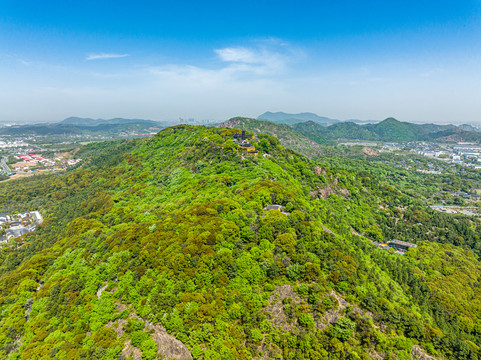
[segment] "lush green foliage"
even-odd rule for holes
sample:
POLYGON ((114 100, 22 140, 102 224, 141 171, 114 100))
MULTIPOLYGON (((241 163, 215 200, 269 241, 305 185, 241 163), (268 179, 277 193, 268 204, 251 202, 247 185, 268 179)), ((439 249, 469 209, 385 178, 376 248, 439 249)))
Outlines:
POLYGON ((400 142, 405 141, 472 141, 481 142, 481 134, 471 131, 465 131, 451 125, 417 124, 401 122, 393 118, 388 118, 379 123, 362 125, 350 122, 337 123, 326 127, 312 121, 305 122, 294 124, 293 128, 299 131, 306 136, 312 137, 314 134, 320 139, 340 139, 371 140, 400 142))
MULTIPOLYGON (((258 134, 266 134, 275 136, 283 145, 310 158, 314 158, 326 153, 326 149, 320 146, 320 144, 334 144, 314 132, 301 132, 292 127, 285 124, 274 123, 269 121, 264 121, 241 117, 231 118, 221 126, 232 128, 245 128, 245 130, 258 134)), ((323 127, 318 124, 315 125, 323 127)))
POLYGON ((387 240, 388 235, 407 230, 415 215, 417 203, 402 191, 387 186, 372 175, 314 162, 280 146, 278 139, 268 136, 260 137, 258 157, 249 156, 232 143, 231 135, 238 130, 182 126, 166 129, 151 139, 88 145, 82 152, 92 160, 64 175, 39 177, 0 185, 0 204, 6 209, 39 207, 46 221, 35 233, 0 250, 0 357, 11 359, 118 359, 127 342, 142 352, 142 358, 154 359, 161 350, 151 332, 159 324, 185 344, 195 359, 249 359, 253 358, 314 359, 370 359, 374 354, 387 358, 410 359, 413 345, 418 344, 431 354, 458 359, 477 359, 481 338, 481 312, 479 308, 480 264, 469 248, 477 248, 475 236, 463 247, 425 242, 404 257, 375 248, 365 236, 387 240), (408 219, 403 228, 395 227, 401 211, 408 219), (264 209, 265 205, 282 204, 285 212, 264 209))

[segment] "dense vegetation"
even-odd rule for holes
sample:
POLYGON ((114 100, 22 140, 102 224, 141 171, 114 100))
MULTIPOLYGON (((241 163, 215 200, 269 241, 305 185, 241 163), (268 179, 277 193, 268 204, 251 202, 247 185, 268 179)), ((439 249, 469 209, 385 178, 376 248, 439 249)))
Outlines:
POLYGON ((275 113, 267 111, 257 117, 257 120, 261 120, 291 125, 293 124, 310 121, 323 125, 327 125, 332 124, 339 122, 339 120, 319 116, 313 113, 304 113, 292 114, 281 112, 275 112, 275 113))
POLYGON ((286 124, 297 130, 305 136, 317 142, 322 143, 334 139, 368 140, 385 141, 437 141, 441 142, 462 141, 470 141, 479 142, 481 138, 479 130, 467 124, 459 125, 417 124, 405 122, 401 122, 393 118, 388 118, 378 123, 364 124, 359 120, 347 120, 343 122, 337 120, 319 116, 315 114, 311 113, 289 114, 281 112, 274 113, 270 112, 266 112, 257 117, 257 120, 261 120, 278 124, 286 124))
POLYGON ((393 118, 388 118, 379 123, 362 125, 350 122, 337 123, 326 127, 312 121, 305 122, 294 124, 293 128, 308 136, 315 134, 324 140, 335 139, 370 140, 399 142, 408 141, 470 141, 481 142, 481 135, 477 132, 463 130, 452 125, 416 124, 405 122, 401 122, 393 118))
POLYGON ((266 134, 274 136, 279 140, 281 144, 288 148, 304 155, 310 158, 316 158, 326 153, 326 148, 320 145, 333 145, 334 142, 325 140, 325 139, 314 133, 302 133, 285 124, 278 124, 268 121, 263 121, 242 117, 236 117, 220 124, 221 127, 232 128, 243 128, 255 134, 266 134))
MULTIPOLYGON (((336 120, 318 116, 312 113, 292 114, 266 112, 258 117, 257 121, 262 120, 261 123, 270 123, 262 125, 270 132, 275 131, 276 125, 285 124, 292 128, 296 137, 305 137, 319 144, 324 144, 339 139, 397 142, 416 141, 454 142, 456 141, 481 142, 481 135, 478 129, 468 125, 462 125, 458 126, 452 125, 422 124, 417 124, 405 122, 401 122, 393 118, 388 118, 378 123, 368 124, 360 124, 355 121, 350 121, 340 122, 336 120)), ((254 121, 254 119, 249 119, 243 118, 246 123, 254 121)))
POLYGON ((314 121, 297 122, 286 124, 241 117, 235 117, 219 125, 223 127, 236 128, 244 128, 257 134, 262 133, 272 135, 278 138, 281 144, 312 159, 318 158, 330 153, 333 146, 337 145, 337 140, 356 140, 397 142, 420 141, 451 142, 458 141, 481 142, 481 133, 474 131, 466 131, 452 125, 416 124, 401 122, 393 118, 389 118, 379 123, 362 125, 351 122, 342 122, 327 126, 314 121))
POLYGON ((276 137, 259 135, 259 156, 246 155, 233 144, 231 135, 238 130, 179 126, 164 130, 151 139, 92 144, 80 150, 78 155, 91 160, 64 175, 47 175, 0 184, 0 205, 6 212, 40 208, 46 221, 37 231, 2 248, 0 255, 0 357, 8 359, 114 359, 140 356, 144 359, 179 357, 167 344, 175 344, 185 358, 204 359, 410 359, 425 352, 449 359, 478 359, 481 342, 480 264, 474 252, 479 252, 478 224, 471 220, 464 223, 455 217, 437 218, 409 194, 409 185, 395 188, 389 185, 390 177, 378 178, 372 165, 357 169, 349 163, 343 167, 334 160, 315 162, 282 147, 276 137), (421 245, 403 256, 375 248, 370 240, 388 241, 393 234, 421 245), (450 240, 457 224, 473 237, 461 244, 450 240), (422 232, 445 220, 444 239, 422 232), (420 231, 408 232, 414 222, 424 224, 420 231), (283 212, 263 208, 273 204, 283 205, 283 212))

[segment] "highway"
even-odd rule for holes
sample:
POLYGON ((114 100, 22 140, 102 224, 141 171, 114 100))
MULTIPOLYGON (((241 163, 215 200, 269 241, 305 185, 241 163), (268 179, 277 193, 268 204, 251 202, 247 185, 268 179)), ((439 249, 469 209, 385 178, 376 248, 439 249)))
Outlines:
POLYGON ((7 157, 2 157, 2 159, 0 161, 0 172, 6 174, 10 173, 11 171, 7 164, 6 165, 7 157))

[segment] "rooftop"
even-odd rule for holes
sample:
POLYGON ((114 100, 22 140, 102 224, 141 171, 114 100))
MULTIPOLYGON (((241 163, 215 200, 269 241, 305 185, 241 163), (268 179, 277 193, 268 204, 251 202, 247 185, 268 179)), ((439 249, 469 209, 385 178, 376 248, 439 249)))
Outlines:
POLYGON ((415 244, 399 240, 395 239, 389 242, 389 245, 391 245, 391 244, 405 247, 410 248, 415 248, 419 247, 415 244))
POLYGON ((273 205, 268 205, 264 207, 264 210, 280 210, 282 209, 282 205, 278 205, 277 204, 273 205))

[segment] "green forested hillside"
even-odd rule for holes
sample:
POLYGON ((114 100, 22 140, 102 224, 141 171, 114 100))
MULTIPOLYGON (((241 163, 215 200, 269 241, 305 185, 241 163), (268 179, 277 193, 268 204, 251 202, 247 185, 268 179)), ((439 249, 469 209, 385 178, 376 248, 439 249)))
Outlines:
POLYGON ((35 124, 21 125, 5 127, 0 127, 0 134, 10 136, 28 136, 37 135, 41 136, 56 135, 91 135, 118 136, 122 132, 146 132, 157 131, 165 127, 165 123, 148 120, 134 119, 114 119, 106 120, 98 119, 98 120, 78 118, 68 118, 58 123, 35 124))
POLYGON ((300 123, 293 125, 293 128, 308 136, 317 135, 321 139, 336 139, 340 138, 349 139, 378 140, 379 138, 376 134, 371 132, 361 125, 350 122, 340 123, 325 127, 324 127, 311 121, 304 123, 300 123))
POLYGON ((343 139, 360 140, 372 140, 392 142, 415 141, 438 141, 442 142, 451 141, 468 141, 481 142, 481 136, 478 132, 462 130, 451 125, 419 124, 415 124, 406 122, 401 122, 393 118, 387 118, 381 122, 374 124, 369 124, 361 125, 351 122, 343 122, 328 126, 323 126, 311 121, 293 124, 292 127, 311 139, 314 134, 321 140, 343 139))
MULTIPOLYGON (((232 142, 232 134, 239 130, 185 126, 167 128, 151 139, 92 144, 80 151, 92 160, 64 175, 49 175, 0 184, 0 210, 40 209, 46 221, 36 232, 2 247, 0 254, 0 359, 115 359, 124 358, 161 359, 408 359, 432 356, 449 359, 477 359, 481 342, 481 311, 479 299, 480 264, 469 243, 460 248, 450 243, 439 244, 427 234, 414 239, 420 246, 403 256, 375 248, 370 240, 388 241, 389 231, 408 229, 412 223, 395 220, 419 204, 401 189, 394 189, 367 173, 312 161, 282 146, 273 136, 259 135, 258 156, 247 155, 232 142), (282 205, 282 211, 264 210, 266 205, 282 205)), ((470 223, 475 234, 479 225, 470 223)))
POLYGON ((302 122, 311 121, 323 125, 327 125, 339 122, 339 120, 333 119, 326 117, 319 116, 313 113, 301 113, 293 114, 281 112, 272 112, 268 111, 256 117, 258 121, 259 120, 270 121, 276 123, 290 124, 294 124, 302 122))
MULTIPOLYGON (((298 131, 292 127, 285 124, 275 123, 268 121, 264 121, 242 117, 235 117, 219 125, 220 127, 244 129, 257 134, 266 134, 274 136, 285 146, 290 149, 300 153, 311 158, 315 158, 326 152, 326 149, 320 145, 323 144, 329 144, 331 143, 313 132, 311 133, 298 131)), ((323 127, 318 124, 314 124, 320 127, 323 127)))

